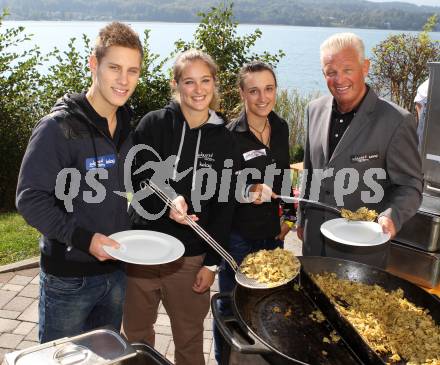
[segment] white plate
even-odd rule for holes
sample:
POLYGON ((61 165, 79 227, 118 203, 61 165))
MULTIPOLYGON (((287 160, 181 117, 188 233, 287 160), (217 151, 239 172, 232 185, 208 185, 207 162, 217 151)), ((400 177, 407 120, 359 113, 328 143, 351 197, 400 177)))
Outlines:
POLYGON ((174 237, 160 232, 144 230, 130 230, 115 233, 109 236, 120 244, 120 249, 114 249, 108 246, 103 247, 106 252, 113 257, 122 261, 135 264, 151 265, 168 263, 180 258, 183 254, 185 249, 181 241, 174 237))
POLYGON ((357 221, 350 221, 344 218, 337 218, 327 221, 322 224, 320 229, 322 234, 331 240, 340 243, 353 246, 371 246, 385 244, 390 238, 390 234, 383 233, 382 228, 377 222, 357 221))

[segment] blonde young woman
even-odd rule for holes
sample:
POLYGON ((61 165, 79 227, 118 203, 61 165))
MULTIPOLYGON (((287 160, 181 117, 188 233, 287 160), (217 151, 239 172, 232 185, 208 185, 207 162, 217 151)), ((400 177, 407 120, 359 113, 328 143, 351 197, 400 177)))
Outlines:
MULTIPOLYGON (((175 192, 174 202, 182 212, 187 213, 222 245, 228 241, 232 218, 234 193, 232 188, 226 198, 218 199, 222 170, 226 167, 234 170, 238 163, 231 133, 226 129, 224 119, 214 111, 216 100, 216 81, 217 67, 211 57, 201 51, 189 50, 179 55, 173 67, 173 78, 174 100, 163 109, 148 113, 140 122, 135 131, 135 144, 145 144, 153 148, 164 162, 169 156, 176 156, 172 168, 166 175, 171 177, 168 184, 175 192), (191 205, 201 183, 202 192, 212 188, 214 193, 210 199, 200 201, 201 207, 198 211, 191 205), (201 169, 215 169, 216 181, 203 180, 201 169)), ((203 322, 208 312, 210 297, 209 290, 221 259, 185 222, 183 217, 173 211, 168 211, 157 220, 147 220, 132 210, 134 229, 148 229, 169 234, 179 239, 185 246, 184 257, 174 262, 154 266, 129 265, 126 300, 124 309, 123 330, 129 341, 144 341, 154 346, 155 334, 153 326, 157 318, 159 302, 162 302, 170 318, 175 348, 175 363, 179 365, 193 365, 204 364, 203 347, 203 322)), ((143 208, 150 213, 160 212, 164 205, 153 195, 141 201, 143 208)), ((158 160, 155 156, 144 151, 136 159, 136 168, 149 161, 158 160)), ((141 180, 150 177, 133 175, 134 187, 138 189, 141 180)))

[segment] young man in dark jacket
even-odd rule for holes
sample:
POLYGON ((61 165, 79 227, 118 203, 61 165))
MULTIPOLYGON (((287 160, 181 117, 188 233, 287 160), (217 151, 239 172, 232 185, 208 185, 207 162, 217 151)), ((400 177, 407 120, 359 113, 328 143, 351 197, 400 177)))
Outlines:
POLYGON ((92 74, 92 85, 86 93, 66 95, 58 101, 50 113, 41 120, 34 129, 22 163, 17 189, 17 208, 29 224, 38 229, 43 234, 40 241, 41 259, 39 318, 39 339, 41 343, 71 335, 109 324, 119 331, 122 318, 122 304, 125 292, 125 274, 122 264, 113 260, 103 249, 105 245, 118 247, 118 243, 107 236, 113 233, 128 229, 127 201, 124 196, 123 171, 125 157, 132 145, 132 137, 130 128, 131 112, 125 104, 135 89, 140 73, 142 57, 142 46, 138 36, 129 26, 114 22, 101 29, 88 64, 92 74))

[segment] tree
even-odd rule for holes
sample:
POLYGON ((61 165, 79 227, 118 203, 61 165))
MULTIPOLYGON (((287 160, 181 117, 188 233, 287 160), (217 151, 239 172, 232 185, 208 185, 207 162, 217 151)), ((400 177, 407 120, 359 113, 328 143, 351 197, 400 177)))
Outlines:
POLYGON ((274 56, 265 51, 261 54, 254 53, 250 50, 263 33, 258 28, 251 35, 237 36, 237 30, 238 24, 233 18, 233 4, 227 1, 217 7, 212 7, 208 13, 199 13, 201 21, 195 32, 193 41, 187 43, 181 40, 175 42, 176 52, 183 51, 192 48, 200 49, 213 57, 219 67, 218 78, 219 91, 221 96, 219 110, 229 117, 235 116, 238 111, 240 100, 237 84, 237 73, 242 65, 252 60, 259 59, 268 63, 275 67, 280 58, 284 56, 284 52, 280 49, 274 56))
MULTIPOLYGON (((38 101, 38 87, 40 75, 36 68, 42 61, 38 47, 25 51, 19 52, 15 51, 21 44, 30 40, 29 36, 24 33, 24 27, 16 27, 0 31, 0 152, 0 165, 2 169, 0 176, 0 210, 10 210, 14 208, 15 192, 19 168, 28 140, 30 133, 35 121, 35 117, 41 114, 38 101)), ((5 9, 0 16, 0 29, 3 25, 3 18, 8 15, 5 9)))
POLYGON ((76 47, 76 39, 72 37, 69 41, 67 50, 63 52, 56 48, 46 56, 45 61, 53 63, 48 70, 48 74, 42 77, 41 86, 40 104, 44 111, 44 114, 48 113, 55 103, 57 99, 67 93, 80 92, 88 89, 91 84, 91 79, 88 64, 88 59, 91 52, 90 39, 84 33, 82 37, 84 53, 80 53, 76 47))
POLYGON ((381 95, 388 97, 397 104, 413 112, 414 110, 414 98, 417 92, 417 88, 428 76, 427 62, 440 60, 440 43, 431 39, 428 33, 435 28, 438 18, 436 14, 429 18, 422 31, 417 35, 406 34, 404 33, 391 35, 377 45, 373 50, 373 56, 371 60, 371 68, 370 79, 372 84, 381 95))
POLYGON ((134 120, 136 124, 146 114, 150 111, 162 108, 165 106, 170 99, 171 93, 169 81, 169 77, 163 71, 165 63, 170 59, 166 58, 159 61, 159 55, 157 54, 151 53, 148 42, 150 30, 146 29, 144 32, 145 38, 144 37, 143 48, 144 55, 143 57, 141 74, 139 80, 138 86, 129 101, 134 110, 134 120))

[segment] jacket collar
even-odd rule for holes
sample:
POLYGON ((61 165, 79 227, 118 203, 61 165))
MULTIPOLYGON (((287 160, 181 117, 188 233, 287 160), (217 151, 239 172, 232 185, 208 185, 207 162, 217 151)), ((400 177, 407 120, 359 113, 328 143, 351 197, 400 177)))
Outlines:
MULTIPOLYGON (((235 132, 246 132, 250 131, 245 111, 242 111, 239 116, 232 124, 230 129, 235 132)), ((268 116, 269 124, 270 122, 271 127, 279 121, 279 118, 275 112, 271 111, 268 116)))
MULTIPOLYGON (((372 121, 371 114, 374 111, 378 98, 377 94, 370 87, 367 93, 357 111, 349 127, 346 131, 338 144, 335 149, 332 156, 328 157, 330 158, 329 163, 333 160, 348 147, 353 143, 355 139, 370 122, 372 121)), ((327 127, 329 127, 331 116, 331 99, 327 110, 330 114, 327 119, 328 125, 327 127)), ((328 140, 329 136, 328 134, 329 128, 327 128, 325 147, 324 151, 328 152, 328 140)))

